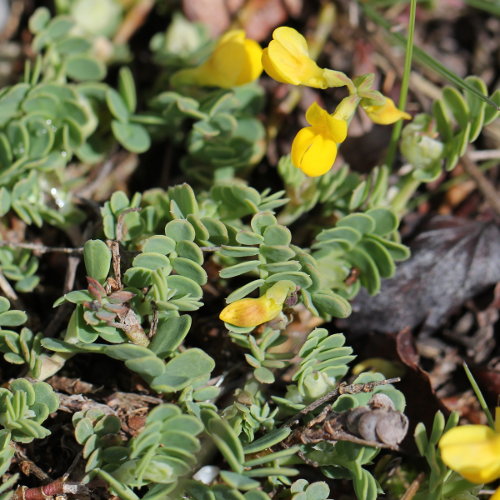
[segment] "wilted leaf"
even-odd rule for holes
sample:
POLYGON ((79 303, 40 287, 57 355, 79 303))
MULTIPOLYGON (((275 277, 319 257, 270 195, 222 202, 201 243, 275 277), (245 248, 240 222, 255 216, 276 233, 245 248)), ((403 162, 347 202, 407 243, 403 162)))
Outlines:
POLYGON ((353 304, 353 314, 349 320, 349 327, 357 331, 369 329, 386 332, 395 332, 406 327, 413 328, 422 323, 425 329, 432 331, 441 325, 453 310, 478 293, 500 280, 500 266, 498 258, 500 250, 500 228, 493 222, 468 221, 463 219, 447 217, 436 217, 425 231, 418 235, 411 246, 412 256, 409 260, 399 265, 394 277, 383 281, 380 294, 371 298, 365 291, 361 292, 353 304))

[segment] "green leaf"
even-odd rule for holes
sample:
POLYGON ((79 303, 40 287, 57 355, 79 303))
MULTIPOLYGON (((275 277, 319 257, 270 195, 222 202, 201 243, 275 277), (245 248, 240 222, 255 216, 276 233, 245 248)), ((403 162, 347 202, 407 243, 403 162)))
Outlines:
POLYGON ((392 210, 384 208, 375 208, 367 211, 366 215, 370 216, 375 222, 375 227, 373 233, 380 236, 384 236, 391 233, 396 230, 399 224, 399 220, 392 210))
POLYGON ((468 106, 466 101, 460 93, 455 88, 449 87, 445 87, 442 92, 443 98, 447 105, 453 113, 454 117, 461 129, 467 127, 469 120, 469 111, 468 106))
POLYGON ((265 280, 261 279, 257 279, 259 280, 254 280, 239 288, 232 292, 226 299, 226 303, 228 304, 235 301, 245 297, 251 293, 258 288, 265 284, 265 280))
POLYGON ((153 270, 164 268, 170 273, 171 266, 169 258, 162 254, 154 252, 143 252, 135 257, 133 261, 133 266, 153 270))
POLYGON ((151 144, 151 140, 149 135, 145 128, 141 125, 130 123, 125 123, 112 120, 111 127, 115 137, 121 145, 130 151, 136 153, 142 153, 148 150, 151 144))
POLYGON ((375 240, 370 240, 366 239, 368 240, 363 241, 362 246, 374 261, 379 271, 381 277, 386 278, 393 276, 395 272, 395 265, 393 260, 390 254, 386 248, 375 240))
POLYGON ((202 409, 201 414, 201 418, 204 423, 207 432, 213 440, 218 448, 225 458, 230 466, 235 472, 239 473, 243 472, 244 454, 241 443, 234 431, 228 423, 220 417, 212 410, 206 409, 202 409))
POLYGON ((57 16, 50 21, 46 27, 45 30, 50 40, 56 40, 68 34, 70 30, 74 27, 75 23, 69 16, 57 16))
POLYGON ((136 358, 125 361, 125 365, 131 370, 138 373, 148 381, 152 378, 157 377, 163 374, 165 366, 163 362, 158 358, 152 355, 148 355, 141 358, 136 358))
POLYGON ((176 392, 191 384, 198 378, 208 376, 215 366, 214 360, 202 350, 197 348, 192 348, 183 352, 171 360, 166 364, 164 373, 152 380, 151 387, 160 392, 176 392))
POLYGON ((222 245, 220 252, 220 254, 229 257, 235 257, 240 258, 247 257, 251 257, 259 254, 259 247, 250 247, 228 246, 222 245))
POLYGON ((173 269, 180 275, 184 276, 194 281, 200 285, 203 285, 207 283, 207 274, 205 270, 200 265, 190 260, 182 257, 178 257, 173 260, 172 265, 173 269))
POLYGON ((109 88, 106 93, 106 102, 113 116, 120 122, 127 122, 129 118, 129 111, 125 102, 122 97, 117 91, 112 88, 109 88))
POLYGON ((312 283, 311 279, 306 273, 302 272, 279 272, 281 273, 276 273, 270 276, 265 280, 266 284, 274 283, 278 281, 285 280, 289 280, 295 283, 299 287, 305 289, 309 288, 312 283))
POLYGON ((256 271, 260 264, 260 260, 253 260, 249 261, 243 262, 224 268, 219 271, 219 276, 222 278, 230 278, 244 274, 248 272, 256 271))
POLYGON ((255 377, 260 383, 265 384, 270 384, 274 383, 275 379, 273 372, 267 368, 260 366, 254 370, 254 375, 255 377))
POLYGON ((0 314, 0 327, 8 327, 19 326, 23 324, 27 321, 27 316, 24 311, 14 310, 10 310, 0 314))
POLYGON ((445 426, 445 420, 443 415, 441 411, 437 411, 435 415, 431 432, 429 439, 429 443, 433 446, 437 444, 443 433, 445 426))
POLYGON ((330 315, 339 318, 346 318, 351 314, 352 310, 350 303, 345 299, 339 295, 329 291, 320 291, 312 293, 312 300, 314 304, 322 314, 330 315))
POLYGON ((77 81, 95 81, 102 80, 106 74, 106 69, 103 63, 92 56, 80 55, 71 55, 66 61, 65 71, 69 77, 77 81))
POLYGON ((402 244, 387 240, 378 236, 372 234, 365 237, 365 240, 371 240, 375 241, 385 247, 388 251, 392 258, 396 261, 405 260, 410 257, 410 252, 409 248, 402 244))
POLYGON ((127 107, 129 113, 135 113, 137 105, 137 101, 136 90, 134 81, 131 70, 127 67, 121 67, 119 74, 118 83, 118 87, 120 94, 124 101, 127 107))
POLYGON ((203 294, 201 287, 195 282, 187 277, 176 275, 170 275, 166 280, 168 288, 175 290, 174 298, 179 298, 187 296, 194 300, 197 300, 201 298, 203 294))
POLYGON ((265 245, 289 245, 292 237, 289 229, 283 226, 277 224, 273 224, 266 227, 263 233, 264 241, 265 245))
POLYGON ((380 290, 380 275, 374 261, 369 254, 357 246, 348 253, 347 258, 354 266, 360 269, 360 282, 367 290, 372 295, 376 293, 380 290))
POLYGON ((84 245, 83 253, 86 271, 87 271, 87 275, 102 283, 103 283, 108 276, 111 262, 111 251, 106 244, 101 240, 88 240, 84 245))
POLYGON ((179 242, 183 240, 194 241, 196 235, 195 231, 193 227, 188 221, 184 220, 172 220, 166 224, 165 229, 165 234, 169 237, 173 239, 174 241, 179 242))
POLYGON ((264 242, 264 238, 259 234, 246 230, 242 230, 237 233, 236 238, 237 242, 243 245, 256 245, 260 244, 264 242))
POLYGON ((148 347, 153 352, 159 357, 163 358, 175 350, 182 343, 190 328, 191 324, 191 316, 187 315, 183 315, 159 319, 155 335, 153 337, 151 342, 148 347))
POLYGON ((50 10, 45 7, 41 7, 36 9, 34 13, 30 17, 28 26, 30 31, 35 34, 41 31, 48 23, 51 18, 50 10))
POLYGON ((260 255, 268 261, 273 262, 277 262, 286 261, 295 257, 295 252, 289 246, 279 245, 275 245, 271 246, 262 244, 260 247, 260 255))
POLYGON ((226 484, 234 488, 246 491, 256 488, 260 486, 259 482, 248 477, 243 475, 228 471, 221 471, 220 476, 226 484))
POLYGON ((375 223, 372 218, 367 215, 359 213, 351 214, 344 217, 337 222, 336 227, 349 227, 354 229, 358 231, 362 234, 371 233, 375 230, 375 223))
POLYGON ((82 37, 74 36, 71 35, 56 42, 55 47, 58 53, 64 55, 74 54, 78 54, 87 52, 91 49, 92 45, 88 40, 82 37))
POLYGON ((195 194, 193 190, 190 185, 185 183, 183 184, 171 187, 168 190, 168 195, 170 200, 175 202, 181 211, 184 218, 190 215, 196 215, 199 210, 198 205, 195 194))
POLYGON ((175 241, 167 236, 160 235, 156 235, 149 238, 145 241, 143 246, 142 251, 146 253, 152 253, 150 252, 159 253, 165 255, 170 253, 175 250, 175 241))
POLYGON ((289 436, 291 432, 291 428, 285 427, 287 428, 282 428, 273 430, 269 432, 260 438, 245 446, 244 451, 245 454, 253 454, 262 451, 275 445, 279 443, 289 436))

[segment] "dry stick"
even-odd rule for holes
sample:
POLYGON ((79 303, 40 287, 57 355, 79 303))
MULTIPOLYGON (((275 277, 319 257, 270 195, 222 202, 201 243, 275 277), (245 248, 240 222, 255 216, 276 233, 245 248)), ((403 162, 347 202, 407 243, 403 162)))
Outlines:
POLYGON ((0 288, 13 306, 17 309, 22 310, 26 310, 21 299, 20 299, 15 291, 12 287, 9 282, 5 277, 3 273, 0 270, 0 288))
POLYGON ((344 383, 340 384, 337 388, 323 396, 304 408, 299 412, 285 422, 282 427, 291 427, 297 424, 300 420, 303 417, 317 408, 343 394, 356 394, 362 392, 372 392, 375 387, 382 385, 390 384, 399 382, 402 379, 398 378, 394 378, 366 383, 352 384, 348 385, 344 383))
POLYGON ((46 246, 42 244, 29 243, 13 242, 4 241, 0 240, 0 247, 6 247, 16 249, 16 248, 27 249, 32 251, 36 254, 41 254, 54 252, 63 253, 73 255, 80 255, 83 251, 83 247, 77 247, 73 248, 69 247, 56 247, 46 246))
POLYGON ((19 461, 19 465, 23 473, 27 476, 33 474, 41 481, 47 482, 52 481, 52 478, 46 473, 30 459, 27 456, 21 448, 16 444, 14 444, 15 452, 16 456, 19 461))
POLYGON ((151 10, 155 4, 154 0, 139 0, 128 13, 125 18, 114 37, 113 42, 114 44, 121 45, 125 44, 132 36, 144 23, 151 10))
POLYGON ((54 498, 66 498, 66 494, 75 495, 88 495, 89 491, 88 486, 78 482, 66 482, 65 478, 62 477, 44 486, 32 488, 28 488, 25 486, 19 486, 13 496, 13 500, 48 500, 54 498))
POLYGON ((418 491, 425 478, 425 473, 421 472, 415 479, 411 484, 400 500, 412 500, 418 491))
POLYGON ((467 152, 461 159, 461 163, 464 169, 474 181, 484 197, 498 216, 500 216, 500 195, 490 181, 485 176, 475 163, 471 159, 467 152))

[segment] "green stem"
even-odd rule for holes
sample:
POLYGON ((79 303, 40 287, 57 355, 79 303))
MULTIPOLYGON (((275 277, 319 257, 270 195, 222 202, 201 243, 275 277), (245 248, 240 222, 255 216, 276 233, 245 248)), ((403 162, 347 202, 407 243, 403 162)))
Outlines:
POLYGON ((412 174, 408 174, 403 180, 401 186, 399 190, 391 202, 391 206, 392 208, 398 216, 402 216, 406 211, 408 202, 414 194, 420 185, 421 181, 414 178, 412 174))
POLYGON ((468 379, 481 407, 487 418, 489 426, 493 429, 495 429, 495 423, 492 415, 488 408, 487 404, 483 395, 467 364, 464 361, 463 366, 466 373, 468 379))
MULTIPOLYGON (((399 101, 399 109, 403 111, 406 106, 412 62, 416 12, 417 0, 411 0, 408 28, 408 34, 406 48, 405 62, 399 101)), ((390 169, 393 164, 402 127, 402 122, 400 119, 395 125, 393 129, 391 139, 386 157, 385 163, 390 169)))

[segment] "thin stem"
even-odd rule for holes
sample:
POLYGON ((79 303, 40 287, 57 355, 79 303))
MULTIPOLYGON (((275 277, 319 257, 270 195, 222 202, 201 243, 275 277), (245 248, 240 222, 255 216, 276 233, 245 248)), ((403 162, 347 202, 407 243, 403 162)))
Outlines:
POLYGON ((398 216, 402 216, 405 212, 407 207, 408 202, 412 197, 420 185, 421 181, 414 178, 412 174, 409 174, 403 179, 401 187, 398 192, 393 199, 391 203, 391 207, 398 216))
POLYGON ((491 413, 488 408, 487 404, 481 391, 470 370, 464 361, 463 366, 466 373, 468 379, 479 403, 487 418, 489 426, 495 430, 495 423, 491 413))
MULTIPOLYGON (((408 28, 408 33, 405 56, 405 61, 399 101, 399 109, 404 111, 407 101, 413 54, 415 23, 417 0, 411 0, 408 28)), ((394 125, 385 163, 390 169, 393 165, 398 143, 402 128, 402 121, 400 120, 394 125)))

